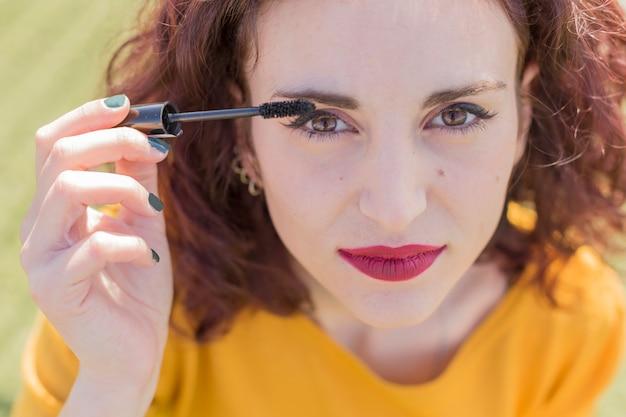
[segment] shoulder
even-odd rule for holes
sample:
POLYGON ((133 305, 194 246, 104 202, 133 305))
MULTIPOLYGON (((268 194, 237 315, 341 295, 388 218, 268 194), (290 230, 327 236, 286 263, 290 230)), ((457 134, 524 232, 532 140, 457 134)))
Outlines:
POLYGON ((245 358, 260 350, 255 348, 268 338, 268 332, 275 331, 276 323, 269 318, 269 313, 253 314, 253 309, 245 308, 238 312, 225 332, 210 340, 201 342, 194 339, 194 324, 181 301, 174 301, 172 309, 172 322, 176 325, 170 327, 161 365, 159 379, 152 404, 153 409, 170 409, 173 403, 177 403, 176 407, 185 407, 197 394, 200 389, 206 394, 212 392, 212 386, 219 381, 223 373, 233 372, 245 358))
MULTIPOLYGON (((624 280, 615 270, 611 268, 598 252, 588 245, 583 245, 576 250, 574 254, 565 261, 554 261, 548 270, 549 279, 555 284, 555 297, 560 303, 565 306, 571 316, 580 319, 586 318, 601 325, 601 323, 614 322, 620 314, 623 314, 626 305, 624 285, 624 280)), ((514 201, 509 201, 507 208, 507 217, 510 223, 520 230, 525 231, 530 231, 534 229, 536 221, 536 212, 514 201)), ((547 306, 547 300, 535 291, 535 301, 539 301, 542 306, 547 306)), ((521 278, 526 278, 536 268, 531 263, 521 278)))
POLYGON ((568 260, 552 263, 547 271, 549 281, 555 285, 554 295, 559 305, 553 307, 549 302, 547 296, 536 286, 531 286, 533 290, 525 291, 521 308, 522 312, 524 333, 531 333, 538 343, 557 352, 563 361, 570 363, 582 355, 599 356, 611 350, 614 360, 618 360, 624 350, 626 339, 626 299, 623 278, 590 246, 581 246, 568 260))
POLYGON ((555 295, 559 301, 566 309, 579 318, 584 318, 596 322, 600 325, 613 323, 623 315, 626 308, 626 301, 623 278, 591 247, 583 245, 564 263, 554 268, 556 286, 555 295))
POLYGON ((522 313, 513 334, 518 348, 520 373, 533 383, 526 394, 535 409, 532 415, 591 415, 590 411, 601 394, 614 379, 622 363, 626 344, 625 296, 623 278, 590 246, 581 246, 568 260, 552 263, 547 271, 549 278, 555 285, 555 296, 560 306, 551 306, 543 292, 533 285, 531 290, 523 291, 519 308, 522 313))

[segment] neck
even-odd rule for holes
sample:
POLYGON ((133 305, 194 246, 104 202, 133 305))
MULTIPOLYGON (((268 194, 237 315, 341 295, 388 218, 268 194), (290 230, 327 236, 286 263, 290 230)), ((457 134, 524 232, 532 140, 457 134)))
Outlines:
POLYGON ((480 316, 498 302, 506 291, 506 280, 495 264, 474 264, 459 280, 432 315, 423 322, 413 326, 398 328, 376 328, 360 321, 297 262, 292 258, 292 266, 297 275, 309 289, 314 306, 314 316, 310 318, 333 338, 354 351, 359 345, 368 344, 401 342, 416 345, 435 342, 445 346, 450 340, 455 340, 458 334, 465 334, 471 325, 471 317, 475 315, 480 316), (424 336, 433 335, 428 343, 429 338, 424 336), (408 335, 415 335, 409 340, 408 335), (462 316, 457 320, 455 316, 462 316))

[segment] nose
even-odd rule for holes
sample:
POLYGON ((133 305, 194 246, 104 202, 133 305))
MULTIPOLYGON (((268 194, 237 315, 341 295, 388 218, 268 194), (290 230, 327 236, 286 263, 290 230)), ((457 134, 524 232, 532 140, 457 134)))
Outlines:
POLYGON ((365 184, 360 195, 359 208, 363 214, 374 221, 391 234, 401 234, 406 232, 413 221, 427 209, 427 193, 429 164, 426 160, 427 154, 416 147, 415 141, 404 138, 400 140, 387 140, 374 142, 383 144, 372 151, 367 160, 365 184))

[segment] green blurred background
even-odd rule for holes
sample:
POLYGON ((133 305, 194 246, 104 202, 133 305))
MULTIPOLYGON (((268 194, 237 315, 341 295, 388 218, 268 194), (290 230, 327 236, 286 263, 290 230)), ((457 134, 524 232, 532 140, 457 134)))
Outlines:
POLYGON ((0 89, 5 97, 0 102, 0 112, 4 129, 0 137, 1 156, 0 171, 0 200, 3 206, 0 226, 0 417, 8 416, 11 403, 19 387, 19 362, 37 307, 30 298, 25 274, 20 265, 19 256, 20 247, 19 227, 34 194, 34 133, 37 128, 86 101, 103 96, 103 70, 113 49, 129 32, 139 4, 137 0, 46 0, 18 1, 0 0, 0 89))
MULTIPOLYGON (((88 100, 104 96, 103 70, 113 49, 128 35, 139 5, 138 1, 39 0, 24 2, 0 0, 0 88, 5 98, 0 101, 0 112, 4 129, 1 136, 0 193, 4 214, 0 218, 0 368, 0 417, 7 417, 12 400, 19 387, 19 367, 20 357, 37 309, 28 294, 26 278, 19 261, 19 226, 32 198, 35 184, 34 171, 34 132, 40 126, 88 100)), ((622 417, 626 415, 626 367, 624 363, 617 378, 601 400, 599 417, 622 417)), ((620 272, 626 271, 626 260, 607 260, 620 272)))

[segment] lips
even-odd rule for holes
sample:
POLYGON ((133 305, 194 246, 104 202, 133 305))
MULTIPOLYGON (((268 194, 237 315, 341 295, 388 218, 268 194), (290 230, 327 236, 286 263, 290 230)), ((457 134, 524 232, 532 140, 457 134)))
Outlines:
POLYGON ((418 245, 416 244, 395 248, 384 246, 374 246, 361 248, 347 249, 339 249, 338 251, 341 257, 360 271, 373 278, 386 281, 402 281, 414 278, 430 267, 439 255, 447 246, 418 245))

